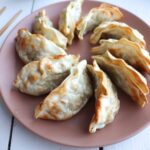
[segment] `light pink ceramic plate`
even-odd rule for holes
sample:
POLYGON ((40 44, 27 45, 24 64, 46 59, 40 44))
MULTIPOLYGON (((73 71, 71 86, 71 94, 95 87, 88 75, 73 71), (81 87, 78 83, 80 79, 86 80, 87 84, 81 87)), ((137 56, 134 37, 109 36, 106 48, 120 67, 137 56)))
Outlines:
MULTIPOLYGON (((142 129, 149 124, 150 120, 150 103, 143 109, 140 108, 131 101, 130 97, 123 93, 124 92, 119 91, 119 98, 121 101, 121 107, 119 113, 116 117, 114 122, 103 129, 94 134, 88 134, 88 126, 92 116, 94 108, 94 99, 91 99, 84 109, 71 119, 66 121, 62 121, 60 122, 54 121, 36 120, 33 115, 34 113, 34 109, 38 103, 44 99, 44 97, 34 97, 23 94, 14 89, 12 85, 17 73, 23 65, 19 59, 15 51, 15 39, 18 29, 23 28, 27 28, 30 30, 35 17, 40 10, 38 10, 21 21, 13 30, 9 35, 3 45, 0 55, 0 85, 1 93, 5 102, 9 109, 12 113, 22 124, 33 132, 37 134, 46 139, 59 143, 72 146, 87 147, 95 147, 102 146, 118 142, 127 138, 133 135, 142 129)), ((150 42, 149 38, 150 34, 150 28, 142 21, 138 18, 132 14, 122 9, 121 9, 124 15, 123 21, 136 28, 144 35, 147 43, 147 48, 150 49, 150 42)), ((77 54, 81 54, 82 58, 86 58, 90 63, 90 53, 89 36, 88 34, 82 42, 76 39, 71 47, 69 47, 69 53, 77 54)), ((61 2, 45 7, 45 8, 50 18, 54 23, 57 26, 59 15, 63 8, 67 6, 68 2, 61 2)), ((90 9, 100 4, 100 2, 85 0, 83 7, 83 14, 87 13, 90 9)), ((148 79, 148 84, 150 84, 150 79, 148 76, 144 76, 148 79)), ((150 98, 148 95, 148 99, 150 98)))

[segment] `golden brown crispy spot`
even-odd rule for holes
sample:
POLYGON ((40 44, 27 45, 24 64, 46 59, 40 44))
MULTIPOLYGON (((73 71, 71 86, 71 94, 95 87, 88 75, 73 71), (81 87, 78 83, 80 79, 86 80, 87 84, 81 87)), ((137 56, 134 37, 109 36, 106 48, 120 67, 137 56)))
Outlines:
POLYGON ((33 82, 32 83, 38 80, 38 76, 36 75, 30 75, 29 77, 29 81, 33 82))
POLYGON ((25 50, 28 44, 28 40, 24 39, 20 39, 19 41, 18 39, 19 45, 23 48, 21 49, 25 50))
POLYGON ((48 69, 48 70, 52 68, 52 65, 50 64, 46 64, 46 69, 48 69))
POLYGON ((41 111, 42 111, 42 108, 43 102, 39 102, 41 103, 38 105, 38 110, 41 111))
MULTIPOLYGON (((103 85, 103 83, 99 83, 102 85, 99 87, 97 87, 97 89, 96 94, 98 98, 101 93, 104 95, 108 95, 108 93, 106 89, 103 85), (99 95, 98 96, 98 94, 99 94, 99 95)), ((104 81, 103 80, 105 79, 103 79, 104 77, 102 73, 98 72, 96 72, 97 77, 101 80, 101 81, 98 82, 104 81)))
POLYGON ((17 86, 17 79, 16 79, 13 81, 13 85, 16 86, 17 86))
POLYGON ((39 38, 39 39, 43 38, 43 36, 39 34, 32 34, 35 36, 39 38))
POLYGON ((59 59, 64 57, 64 55, 57 55, 52 58, 54 59, 59 59))
POLYGON ((99 115, 101 111, 101 97, 99 97, 96 101, 95 108, 96 106, 95 111, 96 111, 94 117, 95 122, 98 122, 100 120, 100 116, 99 115))
POLYGON ((146 96, 142 93, 141 92, 140 96, 137 95, 134 89, 131 89, 132 97, 133 101, 135 101, 140 107, 144 107, 147 102, 147 100, 146 96))
POLYGON ((76 25, 78 27, 83 20, 83 18, 79 19, 79 20, 76 25))
POLYGON ((48 120, 49 119, 49 115, 48 114, 44 114, 43 116, 42 114, 42 119, 44 119, 48 120))
POLYGON ((36 49, 35 46, 35 45, 32 44, 31 46, 34 51, 36 49))
POLYGON ((55 118, 57 120, 59 120, 58 115, 61 111, 59 108, 58 103, 54 103, 52 107, 50 108, 51 110, 51 117, 52 115, 54 119, 55 118))

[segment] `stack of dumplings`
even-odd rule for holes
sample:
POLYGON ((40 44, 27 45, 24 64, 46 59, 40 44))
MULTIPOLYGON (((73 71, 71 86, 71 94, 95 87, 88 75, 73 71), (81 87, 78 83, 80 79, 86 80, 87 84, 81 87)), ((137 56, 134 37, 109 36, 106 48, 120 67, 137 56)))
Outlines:
POLYGON ((141 71, 150 74, 150 57, 148 52, 146 49, 146 43, 142 34, 136 29, 135 29, 123 22, 118 22, 123 16, 122 12, 116 7, 106 4, 102 4, 92 9, 84 16, 82 16, 82 6, 85 0, 72 0, 65 9, 61 12, 58 23, 58 30, 53 25, 53 23, 46 14, 46 10, 42 10, 35 18, 32 28, 32 33, 26 29, 20 29, 18 32, 15 43, 16 51, 19 57, 25 65, 22 68, 19 72, 13 84, 20 92, 34 96, 47 95, 35 109, 35 118, 57 120, 59 121, 68 119, 79 113, 82 108, 90 101, 94 100, 95 106, 95 110, 90 122, 89 123, 89 133, 94 133, 99 129, 103 128, 110 123, 113 122, 120 108, 120 100, 119 100, 116 86, 123 90, 127 94, 128 94, 135 103, 141 107, 144 107, 148 102, 147 97, 149 90, 146 79, 139 71, 141 71), (92 31, 89 41, 92 47, 90 52, 92 53, 93 64, 87 64, 86 60, 80 60, 80 55, 67 54, 68 45, 72 45, 75 36, 77 36, 79 40, 83 40, 84 36, 92 31), (90 99, 94 95, 95 99, 90 99))

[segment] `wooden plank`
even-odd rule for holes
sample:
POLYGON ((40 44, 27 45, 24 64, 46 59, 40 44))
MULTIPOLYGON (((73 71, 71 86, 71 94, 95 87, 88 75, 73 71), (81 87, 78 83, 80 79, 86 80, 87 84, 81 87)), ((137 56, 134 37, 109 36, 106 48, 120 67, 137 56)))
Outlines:
POLYGON ((128 0, 124 1, 125 0, 101 0, 104 2, 110 3, 121 7, 131 12, 139 17, 143 20, 148 24, 150 24, 150 11, 149 7, 150 5, 150 1, 148 0, 139 1, 135 0, 130 0, 132 1, 128 0))
MULTIPOLYGON (((17 123, 19 122, 15 120, 13 132, 13 136, 14 136, 12 139, 12 143, 14 143, 12 147, 11 146, 11 150, 37 150, 35 149, 40 150, 83 150, 81 149, 73 148, 64 146, 51 142, 48 141, 34 134, 27 129, 23 127, 20 123, 17 123)), ((86 150, 94 150, 96 149, 92 149, 88 148, 90 149, 83 149, 86 150)))
MULTIPOLYGON (((0 119, 1 117, 0 126, 0 150, 7 150, 9 141, 11 126, 11 119, 12 117, 7 108, 2 101, 1 97, 0 100, 0 119)), ((7 7, 5 11, 1 14, 0 19, 0 29, 12 16, 12 15, 16 13, 21 8, 22 8, 23 4, 18 1, 17 3, 14 3, 14 1, 6 0, 1 0, 0 2, 0 6, 3 7, 7 7), (19 5, 20 7, 18 7, 19 5)), ((19 20, 23 17, 27 15, 27 12, 24 11, 15 21, 15 22, 11 24, 11 25, 4 33, 0 38, 0 47, 1 47, 6 37, 11 30, 19 20)))
POLYGON ((22 11, 23 10, 19 10, 16 14, 14 14, 10 20, 5 24, 4 25, 0 30, 0 36, 6 31, 9 26, 11 26, 11 25, 21 13, 22 11))
POLYGON ((43 1, 39 0, 35 0, 35 3, 33 7, 33 11, 34 11, 40 8, 51 4, 54 3, 58 2, 58 0, 41 0, 43 1))
MULTIPOLYGON (((7 7, 5 11, 0 17, 0 28, 9 20, 10 20, 15 13, 22 9, 23 11, 11 25, 3 34, 0 38, 0 48, 3 43, 5 39, 9 33, 13 28, 20 20, 26 16, 31 12, 32 2, 33 1, 28 0, 23 2, 21 1, 13 0, 15 1, 7 0, 1 0, 0 2, 0 6, 3 7, 7 7)), ((0 98, 0 116, 1 120, 0 123, 0 150, 6 150, 10 148, 8 148, 9 143, 11 146, 11 134, 10 136, 11 127, 12 117, 7 108, 4 104, 0 98)), ((13 123, 12 126, 13 128, 13 123)))
POLYGON ((150 126, 143 131, 137 135, 131 138, 120 143, 105 147, 104 150, 149 150, 150 148, 150 126))
POLYGON ((7 7, 5 11, 0 17, 0 30, 4 24, 9 20, 10 20, 10 17, 11 19, 13 15, 20 10, 23 10, 21 14, 18 17, 11 25, 3 34, 0 38, 0 45, 2 44, 4 40, 7 36, 8 34, 19 21, 26 16, 31 12, 32 4, 33 0, 20 1, 16 0, 10 1, 12 0, 1 0, 0 2, 0 6, 2 7, 6 6, 7 7))
POLYGON ((9 141, 10 132, 11 124, 11 115, 9 111, 7 109, 4 103, 0 97, 0 150, 7 150, 8 145, 9 141))

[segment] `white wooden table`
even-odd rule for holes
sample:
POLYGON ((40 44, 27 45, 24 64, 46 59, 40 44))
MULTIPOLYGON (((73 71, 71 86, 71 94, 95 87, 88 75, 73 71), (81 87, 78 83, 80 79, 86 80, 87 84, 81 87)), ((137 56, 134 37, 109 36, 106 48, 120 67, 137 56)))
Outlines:
MULTIPOLYGON (((17 120, 13 118, 9 111, 6 107, 4 103, 0 97, 0 150, 80 150, 78 149, 83 150, 83 149, 79 148, 74 148, 61 145, 53 143, 41 138, 38 136, 32 133, 22 126, 17 120)), ((7 7, 6 11, 0 16, 0 29, 18 10, 22 9, 23 11, 19 17, 16 20, 7 30, 0 38, 0 46, 2 45, 6 37, 13 28, 20 20, 34 11, 39 8, 52 3, 60 1, 61 0, 0 0, 0 8, 1 8, 5 6, 7 7)), ((84 149, 84 150, 96 150, 100 149, 109 150, 150 150, 150 126, 143 131, 137 135, 127 140, 120 143, 108 146, 101 148, 90 148, 84 149)), ((122 7, 137 15, 150 25, 150 0, 116 0, 103 0, 103 2, 108 2, 122 7)))

